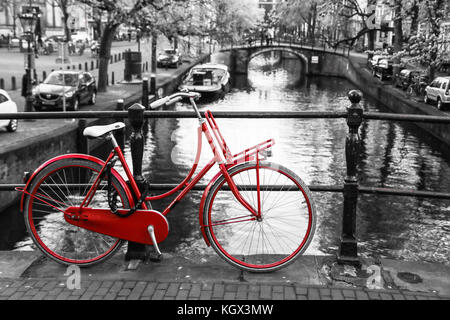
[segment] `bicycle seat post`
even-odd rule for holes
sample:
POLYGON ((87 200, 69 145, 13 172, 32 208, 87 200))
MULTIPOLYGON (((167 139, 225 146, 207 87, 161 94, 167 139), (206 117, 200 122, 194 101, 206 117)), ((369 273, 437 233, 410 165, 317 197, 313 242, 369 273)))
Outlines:
POLYGON ((107 140, 110 140, 114 148, 115 148, 119 146, 116 139, 115 138, 113 133, 111 132, 109 132, 106 137, 107 140))

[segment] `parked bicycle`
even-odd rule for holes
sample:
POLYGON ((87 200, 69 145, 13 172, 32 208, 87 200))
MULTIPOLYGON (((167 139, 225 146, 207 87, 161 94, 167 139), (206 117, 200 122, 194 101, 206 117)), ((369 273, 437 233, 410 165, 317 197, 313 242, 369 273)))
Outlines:
POLYGON ((427 75, 423 74, 419 74, 415 76, 414 76, 411 82, 406 91, 408 96, 411 97, 418 97, 423 98, 425 94, 425 89, 429 83, 429 79, 427 75))
POLYGON ((188 99, 194 110, 199 121, 196 158, 187 176, 178 186, 163 194, 149 196, 149 185, 141 192, 112 133, 125 127, 124 123, 119 122, 108 125, 88 127, 84 131, 85 136, 92 139, 104 138, 113 144, 113 149, 105 161, 86 154, 67 154, 48 160, 34 172, 24 187, 16 190, 23 192, 21 204, 27 229, 37 247, 56 262, 85 266, 100 262, 113 255, 125 240, 154 246, 157 256, 161 256, 158 244, 166 238, 170 230, 166 215, 200 180, 217 163, 220 170, 207 185, 200 202, 199 223, 203 238, 225 261, 238 268, 253 272, 275 271, 290 264, 306 250, 314 234, 316 218, 315 207, 309 190, 305 184, 295 173, 281 165, 267 161, 268 152, 275 142, 271 139, 233 155, 223 137, 211 112, 206 110, 204 120, 194 101, 201 95, 194 92, 179 92, 151 103, 152 108, 172 104, 184 98, 188 99), (213 158, 194 176, 200 159, 203 134, 207 140, 213 153, 213 158), (152 209, 151 202, 171 196, 180 192, 162 213, 152 209), (129 183, 115 169, 116 163, 122 166, 129 183))

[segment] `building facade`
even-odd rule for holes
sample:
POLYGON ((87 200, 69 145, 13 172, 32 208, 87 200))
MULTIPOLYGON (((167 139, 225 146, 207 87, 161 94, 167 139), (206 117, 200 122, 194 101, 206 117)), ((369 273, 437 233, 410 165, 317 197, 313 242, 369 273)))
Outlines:
MULTIPOLYGON (((43 36, 64 35, 64 26, 62 12, 56 0, 0 0, 0 35, 15 37, 19 37, 24 31, 19 19, 18 15, 27 11, 30 7, 41 13, 39 18, 41 30, 43 36)), ((74 1, 69 8, 70 15, 69 22, 69 27, 73 33, 78 31, 87 32, 92 38, 93 32, 93 21, 91 17, 91 8, 84 4, 74 1)))

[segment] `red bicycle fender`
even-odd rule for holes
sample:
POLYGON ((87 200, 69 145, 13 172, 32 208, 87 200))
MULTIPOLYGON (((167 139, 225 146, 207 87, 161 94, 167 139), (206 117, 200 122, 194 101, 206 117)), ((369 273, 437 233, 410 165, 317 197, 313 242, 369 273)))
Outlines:
MULTIPOLYGON (((89 160, 95 162, 100 165, 103 166, 105 162, 102 160, 96 157, 84 154, 66 154, 64 155, 55 157, 47 161, 36 169, 26 183, 24 190, 26 191, 36 175, 44 168, 54 162, 62 159, 71 158, 84 159, 89 160)), ((121 185, 124 189, 130 202, 130 206, 133 207, 134 205, 134 200, 132 195, 127 184, 120 174, 113 168, 112 168, 111 172, 118 180, 121 185)), ((20 210, 23 214, 24 209, 23 207, 25 198, 27 194, 23 192, 21 199, 20 206, 20 210)))

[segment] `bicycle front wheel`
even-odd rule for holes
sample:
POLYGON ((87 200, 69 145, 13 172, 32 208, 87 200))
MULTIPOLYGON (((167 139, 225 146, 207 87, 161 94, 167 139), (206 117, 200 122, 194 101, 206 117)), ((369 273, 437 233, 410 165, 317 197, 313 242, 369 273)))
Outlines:
MULTIPOLYGON (((70 224, 65 221, 64 214, 57 209, 64 210, 71 206, 80 206, 93 183, 101 170, 101 165, 91 160, 78 158, 66 158, 56 161, 43 168, 36 176, 27 191, 33 196, 27 196, 24 208, 26 227, 35 245, 49 257, 60 263, 67 264, 74 264, 85 266, 99 262, 111 256, 122 244, 122 240, 90 231, 70 224), (45 200, 44 202, 35 197, 45 200)), ((123 186, 114 175, 111 183, 117 194, 117 208, 130 208, 130 203, 123 186)), ((106 180, 97 189, 89 207, 103 208, 108 207, 106 180)))
MULTIPOLYGON (((205 209, 203 218, 206 235, 215 251, 230 264, 241 269, 252 272, 271 272, 284 267, 291 263, 306 250, 314 234, 316 217, 314 205, 309 190, 305 184, 295 173, 280 165, 267 162, 260 162, 259 169, 261 218, 257 219, 236 200, 222 176, 215 182, 205 201, 205 209)), ((238 188, 240 193, 253 208, 258 208, 257 180, 256 176, 257 170, 255 163, 245 163, 230 169, 229 173, 238 188)))

